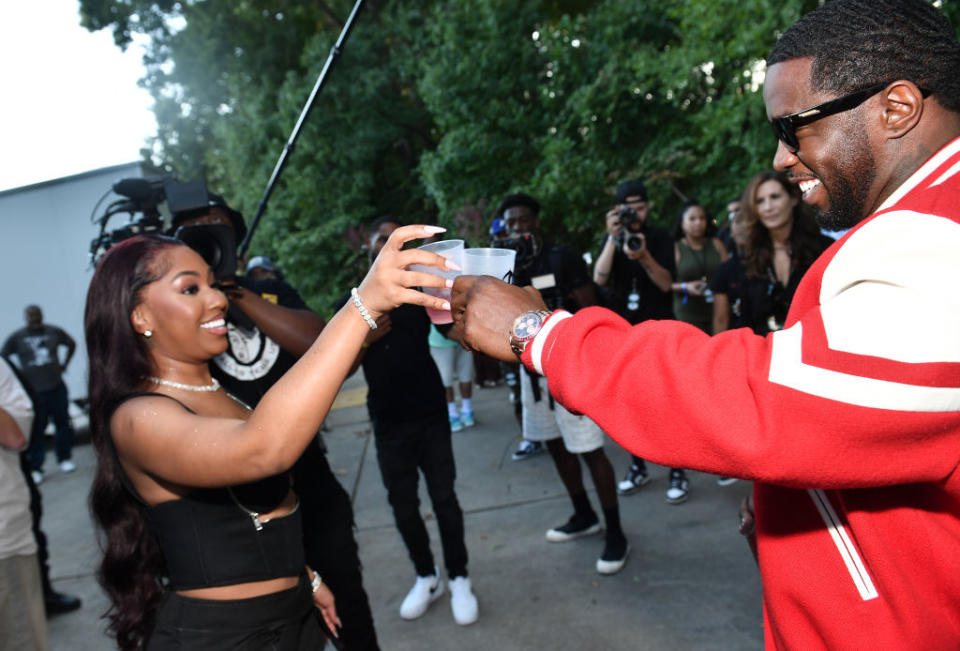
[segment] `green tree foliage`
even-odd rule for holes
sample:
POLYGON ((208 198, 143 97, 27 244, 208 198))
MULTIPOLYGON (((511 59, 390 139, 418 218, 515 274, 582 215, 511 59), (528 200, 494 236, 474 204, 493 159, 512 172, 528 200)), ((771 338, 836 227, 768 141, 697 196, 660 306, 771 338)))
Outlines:
MULTIPOLYGON (((749 176, 771 164, 775 142, 766 123, 761 93, 765 57, 780 32, 819 4, 818 0, 634 0, 426 0, 416 3, 369 0, 292 154, 250 251, 275 255, 311 305, 324 312, 366 269, 363 225, 378 214, 393 213, 408 221, 436 222, 480 245, 496 206, 505 194, 524 190, 542 201, 544 227, 557 238, 586 250, 594 249, 616 183, 629 177, 646 179, 659 223, 671 224, 684 200, 695 197, 715 213, 740 192, 749 176)), ((145 84, 155 98, 160 133, 146 153, 157 167, 186 180, 201 177, 251 217, 272 170, 353 3, 349 0, 304 3, 291 0, 81 0, 83 22, 89 29, 112 28, 118 45, 126 46, 134 33, 150 35, 145 84)), ((951 20, 960 17, 956 0, 942 2, 951 20)))

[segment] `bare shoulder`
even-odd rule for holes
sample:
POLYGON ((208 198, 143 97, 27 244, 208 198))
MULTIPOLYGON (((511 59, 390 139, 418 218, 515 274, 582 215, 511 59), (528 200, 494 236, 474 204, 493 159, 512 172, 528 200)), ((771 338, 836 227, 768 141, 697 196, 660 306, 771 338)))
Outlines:
POLYGON ((143 432, 147 432, 160 428, 166 428, 170 423, 191 415, 184 405, 169 397, 157 394, 137 396, 126 400, 116 408, 112 416, 110 422, 112 437, 116 443, 128 442, 131 436, 143 432))

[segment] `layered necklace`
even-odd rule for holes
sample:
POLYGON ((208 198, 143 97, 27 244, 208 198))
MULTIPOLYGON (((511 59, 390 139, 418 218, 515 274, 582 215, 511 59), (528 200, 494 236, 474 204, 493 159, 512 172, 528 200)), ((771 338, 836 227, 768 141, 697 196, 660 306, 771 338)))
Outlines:
POLYGON ((215 392, 220 388, 220 384, 216 378, 212 378, 212 383, 208 385, 193 385, 176 382, 152 376, 149 376, 147 379, 157 384, 168 387, 182 390, 198 392, 215 392))

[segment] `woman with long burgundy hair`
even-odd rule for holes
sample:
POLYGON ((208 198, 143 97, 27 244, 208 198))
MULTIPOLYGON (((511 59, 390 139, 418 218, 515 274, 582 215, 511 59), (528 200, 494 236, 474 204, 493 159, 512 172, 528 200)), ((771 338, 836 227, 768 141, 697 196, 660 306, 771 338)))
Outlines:
POLYGON ((298 506, 287 472, 318 430, 376 317, 405 302, 449 310, 443 301, 411 288, 446 286, 442 277, 405 270, 410 264, 445 265, 443 257, 416 249, 401 251, 403 243, 442 231, 434 227, 410 226, 398 229, 353 296, 353 300, 337 313, 308 351, 252 410, 222 390, 210 374, 207 362, 226 348, 226 299, 201 256, 177 240, 159 236, 138 236, 113 247, 101 260, 91 282, 86 304, 85 325, 90 371, 91 429, 99 463, 90 499, 95 519, 102 531, 104 554, 98 577, 111 600, 109 629, 122 649, 310 649, 324 645, 322 627, 334 632, 338 623, 332 594, 304 563, 298 506))

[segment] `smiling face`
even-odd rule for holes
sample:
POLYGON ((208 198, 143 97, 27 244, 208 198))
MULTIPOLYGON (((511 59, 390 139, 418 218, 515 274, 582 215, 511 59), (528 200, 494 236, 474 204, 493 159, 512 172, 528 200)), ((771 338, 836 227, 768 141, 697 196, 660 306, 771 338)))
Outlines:
POLYGON ((757 187, 754 200, 754 211, 761 223, 769 230, 773 231, 783 229, 789 231, 793 221, 793 211, 797 203, 797 199, 791 196, 786 188, 777 180, 766 180, 757 187))
MULTIPOLYGON (((795 129, 799 147, 794 154, 780 141, 774 160, 774 168, 787 173, 791 181, 799 185, 804 201, 819 210, 818 223, 833 230, 849 228, 867 216, 878 205, 877 170, 871 145, 868 117, 877 110, 878 97, 872 97, 856 108, 826 117, 795 129)), ((834 94, 810 90, 811 58, 799 58, 776 64, 768 68, 763 93, 769 119, 789 115, 835 98, 834 94)))
POLYGON ((164 358, 188 362, 204 362, 227 350, 225 315, 228 302, 224 294, 212 286, 213 275, 208 266, 199 255, 187 246, 171 246, 160 255, 155 265, 162 277, 141 289, 141 301, 131 313, 131 323, 138 333, 143 334, 148 330, 152 332, 150 339, 151 353, 156 364, 164 358))

